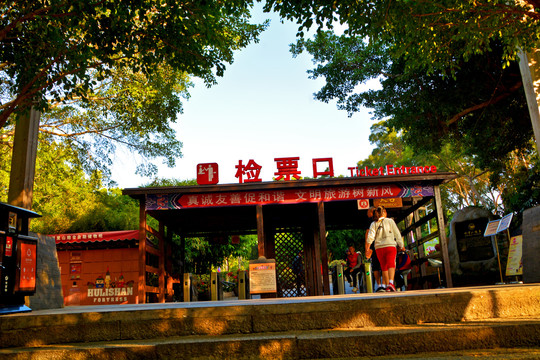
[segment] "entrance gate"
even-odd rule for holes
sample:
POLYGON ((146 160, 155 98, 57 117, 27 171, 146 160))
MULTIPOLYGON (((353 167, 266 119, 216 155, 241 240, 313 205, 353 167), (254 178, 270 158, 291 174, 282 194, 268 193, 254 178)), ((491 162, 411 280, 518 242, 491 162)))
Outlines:
POLYGON ((294 297, 307 296, 305 269, 305 262, 303 233, 295 229, 278 229, 275 234, 275 252, 276 268, 278 283, 278 297, 294 297))
MULTIPOLYGON (((181 237, 200 236, 226 238, 233 235, 257 234, 258 256, 275 259, 278 279, 278 294, 261 294, 285 297, 330 295, 326 238, 327 230, 342 229, 367 229, 371 222, 367 215, 367 209, 378 199, 402 199, 402 205, 388 211, 388 216, 403 224, 402 237, 416 236, 408 243, 410 250, 423 256, 423 243, 438 237, 441 248, 440 254, 435 254, 443 263, 443 274, 447 287, 452 287, 452 283, 439 185, 454 178, 454 173, 418 173, 388 176, 384 174, 344 178, 315 179, 220 185, 124 189, 123 193, 139 200, 140 204, 139 249, 141 269, 139 276, 138 301, 144 303, 148 293, 159 290, 161 302, 172 293, 172 282, 168 281, 171 271, 170 260, 166 254, 170 252, 173 232, 181 237), (154 271, 146 265, 147 252, 159 256, 159 268, 155 268, 159 279, 159 287, 145 282, 146 273, 154 271), (434 218, 437 231, 423 237, 421 227, 434 218), (159 252, 146 245, 148 234, 159 235, 159 252), (429 203, 433 203, 435 211, 420 218, 419 211, 429 203), (148 215, 158 221, 158 228, 151 228, 147 222, 148 215)), ((422 267, 420 277, 430 276, 422 267)))

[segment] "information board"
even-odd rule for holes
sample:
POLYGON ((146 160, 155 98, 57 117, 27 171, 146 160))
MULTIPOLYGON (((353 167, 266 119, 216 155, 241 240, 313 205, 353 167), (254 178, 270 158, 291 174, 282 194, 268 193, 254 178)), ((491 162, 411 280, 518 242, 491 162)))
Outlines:
POLYGON ((259 260, 249 264, 249 280, 250 294, 273 293, 277 292, 276 269, 274 260, 267 260, 264 262, 259 259, 259 260))
POLYGON ((506 272, 506 276, 515 276, 523 274, 522 253, 522 235, 511 237, 510 241, 508 257, 506 272))
POLYGON ((37 262, 36 249, 36 243, 34 243, 19 241, 20 251, 20 270, 19 283, 18 285, 19 291, 35 291, 36 285, 36 266, 37 262))
POLYGON ((489 222, 486 227, 484 234, 484 237, 492 236, 496 234, 497 234, 497 230, 501 221, 499 218, 498 220, 494 220, 489 222))
POLYGON ((497 229, 497 232, 500 232, 506 230, 510 227, 511 221, 512 221, 513 213, 511 213, 505 216, 501 219, 497 229))

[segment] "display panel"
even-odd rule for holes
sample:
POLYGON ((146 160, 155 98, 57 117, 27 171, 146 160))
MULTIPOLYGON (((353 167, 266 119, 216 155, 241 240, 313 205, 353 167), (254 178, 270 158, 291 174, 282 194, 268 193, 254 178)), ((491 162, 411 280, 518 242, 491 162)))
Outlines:
POLYGON ((36 285, 36 272, 37 258, 36 253, 37 245, 35 242, 20 240, 19 241, 17 249, 18 251, 19 267, 20 271, 18 278, 18 291, 35 291, 36 285))

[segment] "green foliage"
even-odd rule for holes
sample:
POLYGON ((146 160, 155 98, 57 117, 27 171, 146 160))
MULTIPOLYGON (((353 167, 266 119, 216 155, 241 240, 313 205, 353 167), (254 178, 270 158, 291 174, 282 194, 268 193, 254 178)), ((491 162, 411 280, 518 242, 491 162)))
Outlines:
POLYGON ((534 162, 528 166, 522 165, 518 166, 512 177, 507 183, 502 195, 508 211, 518 214, 516 217, 516 222, 520 224, 522 217, 521 215, 524 210, 540 205, 540 163, 536 157, 534 162))
POLYGON ((175 160, 181 156, 181 143, 171 125, 182 111, 181 99, 189 96, 187 90, 190 85, 187 74, 176 71, 168 66, 162 65, 151 74, 134 73, 128 70, 116 68, 111 70, 110 78, 103 80, 95 90, 87 93, 85 99, 74 99, 63 104, 57 104, 42 115, 40 122, 40 131, 49 135, 49 141, 64 143, 76 153, 79 164, 88 174, 97 169, 107 178, 110 173, 109 168, 112 164, 116 153, 119 147, 130 152, 137 162, 136 153, 141 159, 136 172, 147 176, 157 172, 155 165, 146 162, 154 158, 161 158, 168 167, 174 166, 175 160))
POLYGON ((0 127, 4 126, 11 113, 26 111, 33 102, 41 111, 50 108, 50 98, 57 102, 79 97, 86 98, 105 79, 109 79, 115 68, 137 73, 154 74, 162 64, 167 64, 174 70, 203 78, 208 85, 215 83, 215 76, 222 76, 227 64, 232 62, 234 50, 240 49, 255 41, 265 26, 249 24, 249 11, 252 1, 234 0, 202 2, 173 2, 149 0, 137 1, 119 1, 108 0, 96 2, 81 0, 70 1, 52 0, 46 2, 31 0, 22 2, 16 1, 4 2, 1 8, 0 25, 0 45, 1 63, 0 68, 2 104, 0 108, 0 127))
MULTIPOLYGON (((501 203, 500 195, 507 181, 503 179, 497 184, 489 180, 491 172, 481 170, 474 164, 474 160, 465 154, 459 142, 455 143, 446 143, 438 153, 426 152, 414 153, 409 145, 405 141, 405 137, 398 134, 390 125, 390 121, 380 121, 371 127, 370 143, 377 145, 368 158, 358 163, 359 167, 375 168, 391 164, 398 166, 425 165, 435 165, 439 171, 447 171, 457 173, 457 178, 441 186, 441 196, 449 217, 452 213, 466 206, 482 206, 495 213, 504 213, 504 209, 501 203)), ((506 174, 512 174, 511 168, 506 174)))
MULTIPOLYGON (((80 166, 76 166, 76 154, 67 146, 53 142, 46 141, 47 134, 41 134, 38 149, 39 156, 37 157, 33 197, 33 205, 32 209, 43 216, 31 221, 30 229, 36 232, 46 234, 134 229, 138 228, 138 206, 137 201, 121 195, 120 189, 105 189, 102 184, 102 178, 99 172, 93 172, 89 178, 80 166)), ((6 152, 5 156, 0 156, 0 201, 6 202, 11 158, 9 146, 0 147, 0 151, 6 152)), ((7 143, 12 139, 6 136, 7 143)))
POLYGON ((357 251, 361 251, 364 255, 365 239, 365 230, 333 230, 329 232, 327 238, 327 248, 329 255, 329 261, 336 260, 345 260, 346 258, 345 253, 348 247, 352 245, 357 251))
MULTIPOLYGON (((492 51, 486 54, 471 56, 468 62, 461 61, 453 79, 444 75, 408 71, 404 58, 393 58, 388 51, 388 46, 376 46, 367 44, 360 37, 338 36, 330 32, 319 32, 312 40, 300 39, 292 48, 293 55, 307 50, 313 57, 316 67, 308 72, 313 79, 324 77, 327 82, 315 96, 322 101, 337 100, 338 106, 351 114, 365 107, 373 108, 374 119, 388 121, 390 126, 397 130, 411 149, 418 153, 439 153, 446 143, 459 143, 460 152, 471 157, 479 168, 499 171, 508 159, 508 154, 518 148, 529 152, 532 132, 518 66, 514 61, 505 67, 501 59, 503 48, 498 44, 491 44, 492 51), (381 89, 362 91, 361 85, 374 78, 381 80, 381 89), (516 127, 523 131, 515 131, 516 127)), ((402 154, 395 153, 398 159, 402 154)))
MULTIPOLYGON (((251 259, 253 246, 257 244, 257 237, 253 235, 244 235, 240 237, 240 244, 231 244, 229 236, 227 239, 227 244, 217 244, 206 238, 187 238, 185 246, 185 257, 186 261, 184 271, 196 274, 205 274, 210 272, 212 268, 216 268, 222 265, 224 259, 231 257, 236 257, 240 256, 247 259, 251 259)), ((180 244, 180 238, 174 235, 173 241, 176 245, 173 251, 173 256, 177 256, 181 253, 180 244)))
POLYGON ((533 0, 517 1, 509 2, 505 0, 479 1, 448 0, 442 1, 398 1, 384 0, 380 1, 354 0, 330 1, 320 0, 287 1, 267 0, 265 7, 266 11, 275 10, 284 18, 296 21, 299 25, 299 35, 303 35, 304 30, 316 24, 320 30, 324 27, 331 28, 333 24, 339 23, 346 26, 346 34, 361 39, 367 39, 374 48, 386 46, 391 57, 403 59, 406 71, 410 73, 420 72, 452 74, 461 67, 461 63, 473 57, 491 51, 494 40, 502 45, 501 59, 505 62, 515 59, 518 45, 526 51, 537 48, 540 37, 540 16, 536 9, 537 2, 533 0))
POLYGON ((171 179, 161 178, 156 178, 147 184, 142 186, 143 187, 161 187, 182 186, 192 186, 197 185, 196 179, 185 180, 181 180, 172 178, 171 179))
POLYGON ((379 167, 387 164, 404 165, 417 165, 434 164, 441 170, 457 172, 459 178, 446 185, 442 195, 449 209, 456 210, 464 206, 480 205, 495 213, 503 213, 500 195, 513 177, 514 171, 520 166, 530 169, 531 156, 535 154, 530 121, 517 63, 504 61, 504 45, 492 40, 489 52, 468 56, 467 61, 458 57, 452 61, 460 66, 453 70, 453 78, 440 73, 431 73, 424 70, 412 71, 409 67, 405 56, 397 57, 390 50, 392 43, 368 42, 362 37, 346 35, 338 36, 331 32, 317 32, 313 39, 300 39, 291 49, 294 55, 306 50, 314 57, 315 68, 309 71, 311 78, 325 77, 326 83, 315 96, 322 101, 337 100, 338 107, 352 114, 364 107, 372 108, 374 119, 380 121, 373 126, 370 142, 378 145, 369 158, 360 162, 360 166, 379 167), (381 88, 372 90, 364 90, 361 85, 374 78, 380 79, 381 88))

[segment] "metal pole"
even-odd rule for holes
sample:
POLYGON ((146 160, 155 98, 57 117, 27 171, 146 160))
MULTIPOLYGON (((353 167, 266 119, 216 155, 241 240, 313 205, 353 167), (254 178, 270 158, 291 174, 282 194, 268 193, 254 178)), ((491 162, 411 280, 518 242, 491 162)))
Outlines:
POLYGON ((498 242, 496 236, 492 236, 493 239, 494 237, 495 243, 495 244, 497 256, 498 263, 500 276, 501 284, 504 284, 502 273, 501 265, 500 260, 498 245, 498 242))

